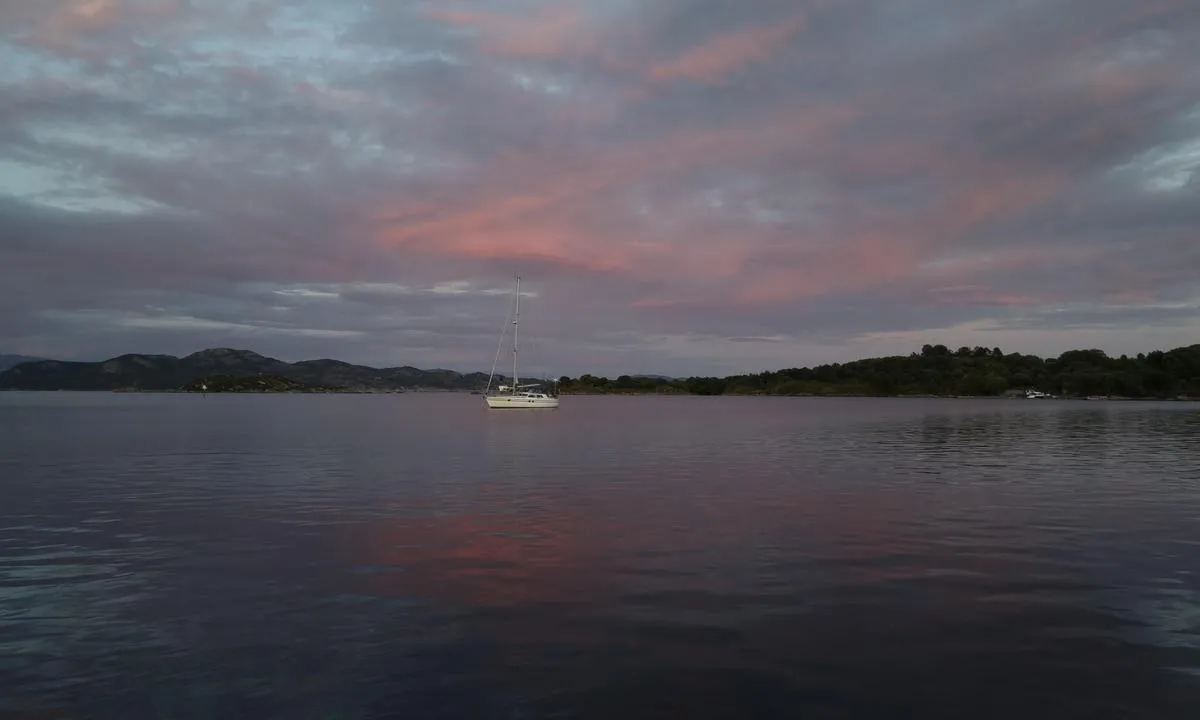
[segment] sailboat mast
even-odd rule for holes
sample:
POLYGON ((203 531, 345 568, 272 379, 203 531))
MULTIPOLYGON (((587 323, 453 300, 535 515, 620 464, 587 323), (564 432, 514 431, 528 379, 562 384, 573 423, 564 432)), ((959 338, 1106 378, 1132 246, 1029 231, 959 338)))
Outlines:
POLYGON ((517 372, 518 334, 519 307, 520 289, 520 276, 516 277, 516 292, 513 323, 514 327, 513 344, 513 393, 517 393, 519 382, 517 372))

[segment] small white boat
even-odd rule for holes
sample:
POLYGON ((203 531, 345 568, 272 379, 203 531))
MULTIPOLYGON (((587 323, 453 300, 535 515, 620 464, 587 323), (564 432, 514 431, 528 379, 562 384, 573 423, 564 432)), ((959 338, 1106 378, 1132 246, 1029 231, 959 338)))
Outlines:
POLYGON ((1028 389, 1025 396, 1028 399, 1050 399, 1054 397, 1050 394, 1032 389, 1028 389))
POLYGON ((543 390, 544 383, 532 383, 520 384, 518 378, 518 350, 517 346, 519 319, 520 276, 516 280, 512 319, 513 335, 512 346, 513 366, 513 385, 500 385, 492 393, 492 384, 506 332, 502 331, 492 371, 489 377, 485 398, 488 407, 494 409, 553 409, 559 407, 559 399, 556 393, 552 394, 543 390))
POLYGON ((544 392, 529 390, 519 390, 515 392, 505 392, 509 388, 500 385, 498 394, 485 396, 485 399, 489 408, 524 408, 528 409, 549 408, 557 408, 559 404, 559 398, 544 392))

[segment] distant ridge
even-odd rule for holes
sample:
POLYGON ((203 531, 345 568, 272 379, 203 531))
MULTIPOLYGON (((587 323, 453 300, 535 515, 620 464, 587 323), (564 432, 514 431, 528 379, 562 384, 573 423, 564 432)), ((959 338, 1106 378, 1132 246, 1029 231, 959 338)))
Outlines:
POLYGON ((448 370, 423 370, 413 367, 376 368, 330 359, 320 359, 289 363, 244 349, 213 348, 193 353, 182 358, 169 355, 127 354, 98 362, 69 362, 50 360, 36 360, 11 367, 0 373, 0 389, 19 390, 178 390, 201 378, 212 376, 239 378, 258 376, 275 376, 310 387, 370 390, 436 389, 443 390, 476 390, 485 387, 488 377, 485 373, 460 373, 448 370))
POLYGON ((0 372, 5 371, 19 364, 30 362, 36 362, 45 360, 45 358, 21 355, 13 354, 0 354, 0 372))
MULTIPOLYGON (((816 366, 719 377, 670 378, 658 375, 622 375, 612 380, 587 374, 557 378, 559 392, 566 394, 819 395, 896 396, 991 396, 1024 397, 1030 389, 1056 397, 1185 399, 1200 400, 1200 343, 1167 350, 1111 357, 1099 349, 1069 350, 1054 358, 1003 352, 999 348, 961 347, 954 351, 943 345, 926 345, 907 356, 880 357, 816 366)), ((168 355, 128 354, 98 362, 65 362, 49 360, 26 362, 0 373, 0 390, 181 390, 204 378, 259 378, 264 383, 231 383, 239 387, 301 388, 306 391, 337 390, 384 391, 431 389, 462 391, 483 391, 488 379, 487 373, 462 373, 444 369, 424 370, 409 366, 377 368, 325 358, 289 363, 244 349, 212 348, 180 358, 168 355)))

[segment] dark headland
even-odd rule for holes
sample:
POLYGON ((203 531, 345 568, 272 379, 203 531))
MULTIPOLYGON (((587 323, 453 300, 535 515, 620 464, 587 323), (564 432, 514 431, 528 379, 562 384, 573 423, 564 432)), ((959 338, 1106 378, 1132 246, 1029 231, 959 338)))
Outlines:
MULTIPOLYGON (((1058 397, 1095 397, 1141 399, 1200 399, 1200 346, 1195 345, 1114 358, 1097 349, 1072 350, 1052 359, 980 347, 952 350, 943 345, 927 345, 912 354, 732 376, 676 378, 644 375, 623 375, 614 379, 587 374, 559 378, 558 389, 562 394, 652 394, 842 396, 955 396, 988 397, 1023 396, 1029 389, 1058 397)), ((0 373, 0 390, 95 390, 211 392, 397 392, 413 390, 478 391, 486 386, 487 374, 410 367, 376 368, 327 359, 289 363, 245 350, 216 348, 185 356, 129 354, 98 362, 68 362, 42 360, 20 363, 0 373)))

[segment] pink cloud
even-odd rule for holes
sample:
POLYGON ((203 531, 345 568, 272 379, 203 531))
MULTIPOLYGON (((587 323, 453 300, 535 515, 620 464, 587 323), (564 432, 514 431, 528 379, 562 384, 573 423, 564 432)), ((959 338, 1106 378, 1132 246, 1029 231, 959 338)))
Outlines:
MULTIPOLYGON (((554 161, 534 155, 510 155, 477 170, 463 191, 419 204, 402 200, 373 210, 367 217, 379 243, 429 254, 474 259, 537 258, 602 272, 619 272, 642 280, 672 278, 670 294, 632 299, 633 308, 681 306, 716 291, 747 306, 782 302, 893 283, 925 272, 943 284, 986 268, 961 263, 930 271, 925 264, 952 251, 970 233, 1054 199, 1066 180, 1062 174, 1015 163, 1008 167, 933 145, 881 144, 859 150, 838 140, 840 133, 866 114, 877 99, 868 97, 858 105, 837 105, 767 114, 756 122, 721 131, 682 130, 655 139, 554 161), (905 176, 919 170, 944 190, 925 208, 889 212, 865 206, 858 226, 799 231, 787 238, 750 222, 715 221, 703 208, 680 205, 669 207, 670 225, 657 223, 655 209, 644 219, 631 218, 631 209, 611 206, 622 188, 659 184, 696 172, 756 162, 794 147, 807 147, 819 158, 828 148, 858 172, 874 177, 905 176), (597 220, 606 214, 620 213, 624 222, 617 231, 597 220), (769 264, 759 261, 767 250, 780 256, 769 264)), ((1011 253, 1000 261, 1011 265, 1037 265, 1040 255, 1033 251, 1022 257, 1011 253)), ((996 301, 1023 303, 1021 295, 992 294, 996 301)))
MULTIPOLYGON (((85 33, 109 27, 123 20, 134 17, 156 19, 177 15, 184 9, 181 0, 74 0, 62 4, 49 16, 48 23, 51 30, 69 35, 85 33)), ((53 5, 52 1, 46 5, 53 5)))
POLYGON ((662 298, 644 298, 633 301, 630 305, 631 308, 638 309, 673 307, 679 306, 681 301, 662 298))
POLYGON ((357 106, 366 104, 370 102, 370 96, 364 91, 310 83, 305 81, 294 85, 294 91, 303 96, 311 99, 315 104, 333 109, 343 109, 349 106, 357 106))
POLYGON ((132 21, 147 23, 151 28, 160 29, 159 24, 174 17, 181 16, 186 10, 182 0, 40 0, 35 4, 31 2, 23 11, 19 8, 10 18, 8 8, 0 8, 0 23, 25 28, 24 40, 33 45, 60 55, 91 60, 102 60, 108 55, 106 51, 87 44, 96 36, 132 21))
POLYGON ((670 229, 654 231, 649 220, 633 220, 630 208, 620 207, 617 199, 622 191, 639 183, 660 183, 697 171, 770 155, 782 144, 821 141, 855 117, 854 109, 838 106, 781 112, 724 132, 683 130, 670 135, 597 152, 551 159, 533 155, 508 155, 478 169, 461 188, 436 200, 413 202, 402 199, 368 211, 366 221, 381 244, 427 253, 479 259, 535 257, 599 271, 621 271, 638 277, 652 277, 668 271, 691 277, 727 279, 735 275, 754 250, 738 230, 712 231, 698 209, 678 208, 670 229), (606 219, 618 213, 629 229, 604 229, 606 219))
POLYGON ((801 242, 796 242, 797 251, 785 262, 778 263, 735 291, 734 295, 740 302, 751 305, 780 302, 868 288, 914 276, 923 263, 952 249, 969 233, 990 221, 1019 213, 1055 196, 1061 186, 1061 179, 1054 176, 1024 175, 1017 169, 1002 171, 998 169, 987 175, 948 178, 952 187, 924 210, 900 214, 890 213, 869 223, 863 229, 834 235, 823 249, 815 250, 801 242))
POLYGON ((596 39, 586 28, 586 17, 578 5, 563 3, 557 3, 541 7, 531 15, 511 16, 479 11, 461 11, 430 8, 424 11, 425 16, 449 25, 471 29, 477 32, 481 49, 491 54, 517 58, 543 58, 586 53, 596 47, 596 39))
POLYGON ((966 285, 934 288, 929 293, 935 304, 950 306, 972 305, 1017 307, 1026 306, 1037 306, 1065 299, 1048 293, 1034 295, 998 291, 986 285, 966 285))
POLYGON ((1104 296, 1106 301, 1113 304, 1126 305, 1140 305, 1152 303, 1158 300, 1158 294, 1152 291, 1142 290, 1127 290, 1108 293, 1104 296))
POLYGON ((803 29, 805 25, 803 18, 795 17, 782 23, 749 28, 717 36, 704 43, 685 51, 673 59, 652 66, 646 74, 655 81, 685 79, 706 83, 716 83, 749 64, 763 61, 803 29))
POLYGON ((68 4, 55 17, 57 21, 65 25, 73 25, 79 29, 85 30, 104 26, 110 24, 117 14, 121 6, 120 0, 83 0, 68 4))

